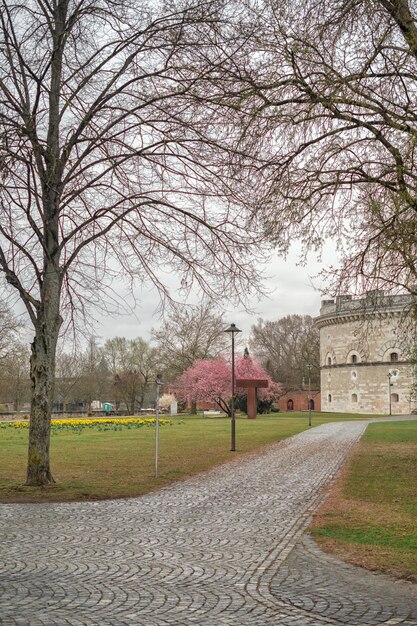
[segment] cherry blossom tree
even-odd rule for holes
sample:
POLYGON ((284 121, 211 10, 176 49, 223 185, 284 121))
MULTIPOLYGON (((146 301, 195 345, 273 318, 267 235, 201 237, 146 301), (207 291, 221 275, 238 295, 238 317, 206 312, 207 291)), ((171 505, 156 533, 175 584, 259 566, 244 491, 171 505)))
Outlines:
POLYGON ((195 361, 193 365, 177 378, 175 382, 172 386, 172 390, 180 399, 189 401, 202 402, 215 402, 221 410, 230 415, 230 410, 228 405, 228 401, 231 395, 231 369, 229 365, 223 357, 215 359, 199 359, 195 361))
MULTIPOLYGON (((222 357, 215 359, 196 360, 192 367, 178 377, 171 390, 181 399, 205 402, 213 402, 230 417, 231 413, 229 403, 231 396, 231 365, 222 357)), ((255 379, 262 379, 267 380, 269 384, 268 388, 258 389, 258 399, 262 401, 272 401, 280 395, 281 387, 278 383, 274 382, 264 369, 254 360, 249 356, 236 358, 236 378, 255 379)), ((242 397, 247 393, 245 388, 236 388, 236 395, 242 397)))
MULTIPOLYGON (((277 398, 282 394, 282 387, 278 382, 273 381, 271 377, 256 359, 252 358, 247 352, 243 357, 238 358, 236 362, 236 379, 262 379, 268 381, 268 387, 264 388, 259 388, 257 391, 258 400, 266 403, 271 402, 277 398)), ((240 397, 246 394, 246 389, 237 386, 236 395, 240 397)))

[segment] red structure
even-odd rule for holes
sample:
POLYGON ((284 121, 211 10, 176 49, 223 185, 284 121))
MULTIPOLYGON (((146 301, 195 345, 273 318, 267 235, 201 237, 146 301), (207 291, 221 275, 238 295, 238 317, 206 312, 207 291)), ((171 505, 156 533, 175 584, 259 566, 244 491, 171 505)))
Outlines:
MULTIPOLYGON (((279 408, 281 412, 294 411, 308 411, 308 400, 309 394, 308 390, 293 390, 295 391, 290 391, 281 396, 277 402, 279 408)), ((321 400, 320 391, 316 390, 311 390, 311 410, 317 411, 321 411, 321 400)))
POLYGON ((257 414, 257 397, 256 388, 268 388, 269 384, 268 380, 262 379, 236 379, 236 387, 242 387, 247 389, 247 415, 248 419, 255 419, 257 414))

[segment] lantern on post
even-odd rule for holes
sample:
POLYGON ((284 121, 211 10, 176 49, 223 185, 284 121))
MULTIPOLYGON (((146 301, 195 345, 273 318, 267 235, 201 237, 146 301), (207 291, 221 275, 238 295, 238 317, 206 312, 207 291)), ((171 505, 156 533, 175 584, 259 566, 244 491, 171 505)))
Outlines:
POLYGON ((233 322, 229 328, 225 329, 225 333, 230 333, 232 338, 232 385, 231 408, 231 446, 230 450, 235 452, 235 408, 234 404, 235 396, 235 346, 234 342, 235 334, 243 331, 239 330, 233 322))

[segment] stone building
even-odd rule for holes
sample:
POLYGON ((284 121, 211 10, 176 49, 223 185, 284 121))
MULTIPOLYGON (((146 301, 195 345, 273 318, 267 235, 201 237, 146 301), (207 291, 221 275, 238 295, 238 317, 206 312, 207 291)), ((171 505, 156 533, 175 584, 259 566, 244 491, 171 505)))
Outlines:
POLYGON ((411 392, 415 374, 415 368, 409 359, 416 342, 415 328, 410 311, 413 301, 410 295, 385 296, 382 291, 371 291, 363 299, 354 299, 350 296, 340 296, 333 300, 323 300, 320 315, 315 321, 320 333, 321 397, 321 411, 378 414, 408 414, 417 406, 411 392))

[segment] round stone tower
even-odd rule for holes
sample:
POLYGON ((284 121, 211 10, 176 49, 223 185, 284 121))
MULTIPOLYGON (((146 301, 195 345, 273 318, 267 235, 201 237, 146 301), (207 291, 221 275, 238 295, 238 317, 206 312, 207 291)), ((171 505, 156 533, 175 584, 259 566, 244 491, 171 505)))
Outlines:
POLYGON ((315 321, 320 333, 321 397, 322 411, 379 414, 409 414, 416 406, 411 391, 414 381, 415 367, 410 360, 411 353, 416 344, 415 327, 410 311, 413 300, 411 295, 386 296, 380 291, 371 291, 363 299, 354 299, 350 296, 340 296, 333 300, 322 301, 320 315, 315 321))

